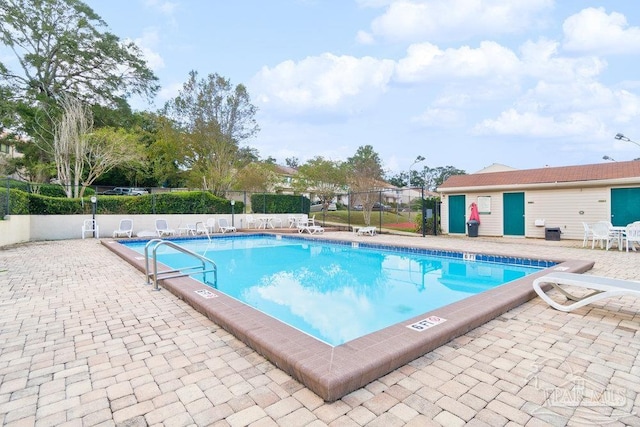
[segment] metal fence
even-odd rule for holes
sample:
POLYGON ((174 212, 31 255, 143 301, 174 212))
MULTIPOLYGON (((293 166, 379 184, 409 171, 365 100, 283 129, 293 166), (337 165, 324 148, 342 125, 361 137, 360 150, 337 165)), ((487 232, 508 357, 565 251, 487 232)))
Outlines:
MULTIPOLYGON (((350 230, 356 227, 368 225, 376 228, 427 234, 439 234, 440 214, 440 204, 438 199, 420 188, 406 189, 389 188, 358 192, 345 193, 336 195, 333 200, 315 204, 319 199, 313 195, 300 195, 300 212, 305 205, 305 201, 308 197, 312 202, 309 216, 314 217, 318 223, 324 226, 344 227, 350 230)), ((60 197, 64 195, 64 191, 59 185, 49 186, 40 186, 4 177, 0 179, 2 195, 0 197, 0 211, 2 217, 13 214, 10 188, 15 188, 28 192, 50 195, 57 188, 60 197)), ((236 213, 266 213, 267 203, 259 203, 259 207, 252 206, 252 200, 254 196, 266 198, 274 194, 243 191, 230 191, 225 194, 226 199, 238 202, 236 213)), ((199 189, 173 188, 147 188, 152 195, 169 192, 190 191, 203 191, 199 189)), ((112 188, 112 186, 95 186, 91 188, 98 194, 112 188)))

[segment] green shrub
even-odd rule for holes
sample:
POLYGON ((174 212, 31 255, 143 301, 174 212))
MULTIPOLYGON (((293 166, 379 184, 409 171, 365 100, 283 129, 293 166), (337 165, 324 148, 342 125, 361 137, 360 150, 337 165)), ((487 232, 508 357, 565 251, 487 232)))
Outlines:
MULTIPOLYGON (((97 214, 204 214, 231 213, 231 205, 229 200, 223 199, 203 191, 164 193, 136 196, 97 196, 97 214)), ((92 206, 89 195, 80 199, 71 199, 64 197, 54 197, 37 194, 33 194, 18 190, 10 190, 10 214, 56 215, 77 214, 91 214, 92 206)), ((244 211, 244 203, 236 202, 234 209, 238 213, 244 211)))
POLYGON ((85 200, 84 207, 81 199, 73 199, 57 197, 44 196, 37 194, 28 194, 29 204, 29 213, 35 215, 58 215, 81 214, 89 212, 91 203, 85 200))
POLYGON ((253 213, 267 213, 271 214, 284 213, 308 213, 310 209, 310 199, 304 196, 298 195, 272 194, 253 194, 251 197, 251 205, 253 213))
MULTIPOLYGON (((434 217, 426 218, 425 225, 425 234, 430 235, 434 235, 434 217)), ((418 233, 422 233, 422 213, 417 213, 415 217, 415 231, 418 233)), ((442 227, 438 226, 438 234, 441 234, 441 228, 442 227)))
POLYGON ((22 215, 29 214, 29 200, 28 193, 18 190, 14 189, 10 189, 8 193, 0 195, 0 218, 6 214, 18 215, 22 215), (9 206, 7 210, 7 196, 8 195, 9 206))

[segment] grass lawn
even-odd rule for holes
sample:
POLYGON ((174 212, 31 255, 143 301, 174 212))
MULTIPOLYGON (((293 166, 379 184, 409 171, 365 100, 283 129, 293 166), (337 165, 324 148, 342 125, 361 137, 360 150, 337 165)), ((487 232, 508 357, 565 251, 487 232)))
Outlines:
MULTIPOLYGON (((373 211, 371 214, 371 226, 379 226, 381 221, 384 228, 394 229, 401 231, 415 231, 415 219, 416 213, 412 213, 410 220, 408 212, 387 212, 373 211)), ((313 212, 308 216, 312 217, 315 214, 316 221, 321 222, 326 221, 326 222, 342 224, 354 226, 362 226, 366 225, 364 221, 364 215, 362 211, 353 211, 341 210, 336 211, 320 212, 313 212)))

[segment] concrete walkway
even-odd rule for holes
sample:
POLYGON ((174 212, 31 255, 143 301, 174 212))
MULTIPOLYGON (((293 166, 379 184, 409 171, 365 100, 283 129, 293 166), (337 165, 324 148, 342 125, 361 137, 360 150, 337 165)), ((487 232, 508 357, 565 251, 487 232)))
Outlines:
MULTIPOLYGON (((93 239, 28 243, 0 249, 0 424, 6 426, 276 426, 411 426, 512 425, 640 425, 640 301, 627 297, 603 301, 570 313, 556 312, 537 298, 427 354, 329 405, 269 362, 170 293, 149 291, 141 274, 93 239)), ((580 242, 551 242, 536 240, 445 237, 353 236, 353 233, 324 233, 328 238, 343 238, 545 258, 596 260, 595 268, 588 273, 627 279, 639 279, 640 253, 583 249, 580 242)))

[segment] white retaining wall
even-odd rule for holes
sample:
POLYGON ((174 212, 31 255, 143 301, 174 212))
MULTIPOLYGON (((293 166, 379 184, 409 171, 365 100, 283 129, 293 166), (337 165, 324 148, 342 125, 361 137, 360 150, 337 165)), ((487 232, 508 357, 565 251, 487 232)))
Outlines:
MULTIPOLYGON (((82 224, 85 219, 91 219, 92 215, 12 215, 0 221, 0 246, 4 246, 17 243, 32 241, 75 239, 82 237, 82 224)), ((232 214, 208 215, 200 215, 183 214, 179 215, 95 215, 99 230, 100 237, 111 237, 114 230, 118 229, 119 221, 124 218, 132 218, 134 228, 134 235, 141 231, 148 231, 155 232, 155 219, 160 218, 166 219, 170 228, 177 230, 187 224, 194 224, 199 221, 206 223, 208 218, 215 218, 217 223, 218 218, 226 218, 231 226, 232 220, 232 214)), ((234 225, 239 229, 246 229, 245 214, 234 214, 233 219, 234 225)), ((281 219, 283 228, 288 226, 288 214, 274 214, 269 216, 281 219)))

